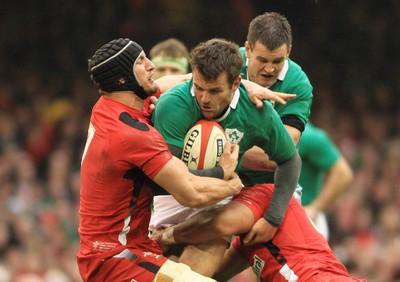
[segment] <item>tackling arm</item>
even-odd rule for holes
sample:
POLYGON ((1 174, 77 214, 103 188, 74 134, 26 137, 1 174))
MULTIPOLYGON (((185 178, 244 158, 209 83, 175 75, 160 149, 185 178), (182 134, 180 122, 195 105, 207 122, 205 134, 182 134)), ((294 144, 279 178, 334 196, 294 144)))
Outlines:
MULTIPOLYGON (((220 158, 218 166, 212 168, 199 170, 194 170, 190 169, 189 171, 195 175, 205 177, 211 177, 218 178, 228 180, 236 168, 237 162, 237 158, 232 158, 231 150, 239 145, 232 144, 228 143, 224 149, 224 151, 220 158)), ((182 148, 172 145, 167 145, 173 155, 179 158, 182 154, 182 148)))
POLYGON ((191 79, 192 78, 192 74, 190 73, 186 74, 178 75, 168 75, 161 77, 156 80, 155 81, 159 87, 160 92, 163 93, 170 88, 182 82, 184 82, 191 79))
POLYGON ((290 200, 293 195, 294 191, 299 179, 301 168, 301 159, 296 149, 291 158, 280 164, 277 168, 275 172, 275 177, 274 182, 275 186, 271 202, 269 209, 265 212, 264 217, 269 223, 275 226, 279 226, 283 219, 284 214, 290 200))
MULTIPOLYGON (((215 178, 202 177, 196 176, 191 173, 183 162, 175 157, 173 157, 160 171, 152 180, 161 186, 166 190, 181 204, 185 206, 196 208, 208 206, 216 203, 226 197, 238 194, 240 191, 242 186, 240 180, 236 174, 232 175, 231 179, 226 181, 215 178)), ((237 158, 239 149, 236 145, 230 153, 237 158)))
POLYGON ((244 245, 252 245, 254 244, 268 241, 272 239, 283 219, 286 209, 291 198, 292 197, 299 178, 301 167, 301 159, 296 149, 292 157, 278 166, 275 172, 275 186, 270 205, 267 211, 264 213, 263 217, 258 220, 247 234, 243 240, 244 245))

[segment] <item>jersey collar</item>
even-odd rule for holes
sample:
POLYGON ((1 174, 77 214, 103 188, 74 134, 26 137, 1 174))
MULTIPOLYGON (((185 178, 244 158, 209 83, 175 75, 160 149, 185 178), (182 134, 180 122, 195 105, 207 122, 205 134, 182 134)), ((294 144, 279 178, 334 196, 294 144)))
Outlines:
POLYGON ((284 66, 278 76, 278 80, 282 81, 284 80, 286 75, 288 71, 289 65, 288 58, 286 61, 285 59, 284 66))

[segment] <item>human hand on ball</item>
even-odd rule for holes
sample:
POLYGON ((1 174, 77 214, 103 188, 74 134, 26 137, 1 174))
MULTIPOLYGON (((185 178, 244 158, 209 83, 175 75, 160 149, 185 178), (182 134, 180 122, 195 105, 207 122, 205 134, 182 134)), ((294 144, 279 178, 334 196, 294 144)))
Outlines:
POLYGON ((229 143, 231 142, 227 141, 222 154, 219 160, 219 166, 221 166, 224 172, 224 179, 226 180, 230 179, 232 174, 233 174, 238 162, 239 146, 240 145, 229 143))

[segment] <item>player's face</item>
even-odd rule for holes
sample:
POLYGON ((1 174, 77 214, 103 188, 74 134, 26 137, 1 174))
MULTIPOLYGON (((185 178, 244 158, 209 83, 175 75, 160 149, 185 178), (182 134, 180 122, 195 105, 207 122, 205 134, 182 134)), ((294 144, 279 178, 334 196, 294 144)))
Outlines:
POLYGON ((141 52, 133 68, 134 74, 138 82, 149 95, 156 93, 158 89, 158 85, 154 82, 153 78, 154 70, 154 65, 146 56, 144 52, 141 52))
POLYGON ((155 68, 153 78, 156 79, 168 75, 177 75, 186 74, 186 72, 179 68, 172 66, 159 66, 155 68))
POLYGON ((229 105, 233 97, 234 93, 239 86, 240 82, 240 75, 233 85, 229 85, 227 78, 227 73, 225 72, 219 75, 217 79, 212 81, 206 80, 202 74, 196 69, 194 69, 193 74, 193 87, 196 99, 202 113, 205 119, 214 119, 220 116, 226 109, 229 105))
POLYGON ((291 47, 285 44, 273 50, 269 50, 266 46, 257 41, 254 46, 252 51, 248 42, 245 43, 246 55, 248 59, 248 79, 264 87, 268 87, 274 84, 277 79, 279 74, 284 66, 285 61, 289 56, 291 47))

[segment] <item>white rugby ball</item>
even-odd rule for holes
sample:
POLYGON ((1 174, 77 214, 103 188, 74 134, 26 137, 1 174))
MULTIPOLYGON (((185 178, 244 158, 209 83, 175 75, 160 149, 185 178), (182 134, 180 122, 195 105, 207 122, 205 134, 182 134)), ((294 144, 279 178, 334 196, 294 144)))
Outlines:
POLYGON ((206 120, 199 120, 187 133, 184 140, 183 150, 181 159, 189 168, 194 170, 199 169, 206 169, 215 167, 218 163, 227 140, 224 130, 217 122, 206 120))

